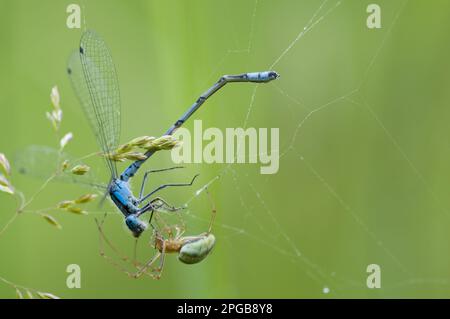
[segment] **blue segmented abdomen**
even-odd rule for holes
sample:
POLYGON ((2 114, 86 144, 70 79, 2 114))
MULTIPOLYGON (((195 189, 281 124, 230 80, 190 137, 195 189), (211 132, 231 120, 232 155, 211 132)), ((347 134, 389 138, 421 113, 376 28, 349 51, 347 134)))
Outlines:
POLYGON ((268 82, 273 80, 279 77, 278 73, 274 71, 265 71, 263 72, 256 72, 248 73, 246 74, 248 79, 253 82, 268 82))

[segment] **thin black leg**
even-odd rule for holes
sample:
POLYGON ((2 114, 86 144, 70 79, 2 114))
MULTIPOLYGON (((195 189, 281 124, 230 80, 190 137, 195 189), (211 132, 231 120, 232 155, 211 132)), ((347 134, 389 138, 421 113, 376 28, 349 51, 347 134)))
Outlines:
POLYGON ((161 169, 150 170, 145 172, 141 186, 139 196, 139 201, 142 197, 143 191, 144 191, 148 176, 151 173, 157 172, 161 172, 175 169, 184 168, 183 166, 177 166, 173 167, 161 169))
POLYGON ((145 196, 139 199, 138 204, 142 203, 144 201, 157 192, 165 188, 170 187, 188 186, 192 186, 192 185, 195 180, 199 175, 200 174, 198 174, 194 176, 190 183, 177 183, 165 184, 158 187, 154 190, 145 196))

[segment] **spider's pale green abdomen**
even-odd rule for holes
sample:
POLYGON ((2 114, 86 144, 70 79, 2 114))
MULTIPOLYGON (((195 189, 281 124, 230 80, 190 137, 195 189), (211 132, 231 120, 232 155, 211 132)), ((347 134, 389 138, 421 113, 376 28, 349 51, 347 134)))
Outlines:
POLYGON ((194 264, 199 262, 203 260, 209 253, 213 248, 215 244, 215 236, 210 233, 196 239, 183 245, 179 252, 178 259, 182 262, 186 264, 194 264))

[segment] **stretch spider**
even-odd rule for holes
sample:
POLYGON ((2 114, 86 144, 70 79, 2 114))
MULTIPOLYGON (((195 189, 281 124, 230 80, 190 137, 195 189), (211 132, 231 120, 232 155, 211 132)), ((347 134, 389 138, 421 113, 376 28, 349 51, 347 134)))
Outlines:
POLYGON ((202 190, 207 194, 211 204, 211 218, 207 232, 202 233, 196 236, 183 236, 185 229, 185 225, 183 220, 179 214, 180 225, 168 225, 161 215, 160 208, 168 209, 172 212, 177 212, 182 208, 176 208, 169 205, 162 199, 158 198, 154 200, 155 213, 154 216, 155 223, 149 224, 153 227, 153 232, 150 243, 155 249, 155 254, 146 263, 141 263, 137 261, 136 257, 137 237, 135 244, 134 256, 132 260, 121 254, 106 236, 103 230, 103 226, 106 216, 100 221, 96 219, 96 221, 100 236, 100 255, 129 276, 134 278, 138 278, 144 274, 149 276, 154 279, 160 279, 163 270, 166 254, 173 254, 178 253, 178 259, 185 264, 193 264, 198 263, 207 257, 215 245, 215 237, 211 232, 212 226, 214 222, 216 214, 216 207, 211 195, 206 187, 202 190), (104 253, 104 242, 119 256, 122 261, 133 265, 137 271, 131 272, 108 256, 104 253), (159 258, 159 263, 157 267, 153 266, 159 258), (159 199, 159 204, 156 203, 159 199))

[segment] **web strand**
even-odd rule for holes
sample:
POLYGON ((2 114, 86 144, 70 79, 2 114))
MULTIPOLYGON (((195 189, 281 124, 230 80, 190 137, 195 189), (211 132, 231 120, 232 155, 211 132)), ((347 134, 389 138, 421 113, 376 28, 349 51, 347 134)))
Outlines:
MULTIPOLYGON (((275 227, 276 231, 287 245, 274 245, 272 241, 267 242, 257 235, 249 233, 245 229, 226 224, 219 224, 223 229, 231 231, 233 236, 240 235, 245 236, 266 246, 281 254, 299 261, 307 267, 307 274, 321 285, 328 284, 340 285, 335 290, 346 285, 354 287, 361 286, 360 283, 347 279, 340 278, 326 274, 320 267, 309 260, 298 248, 281 226, 274 214, 254 184, 248 184, 246 188, 250 189, 254 193, 254 198, 264 209, 265 213, 269 215, 275 227)), ((308 112, 297 125, 292 135, 289 143, 280 154, 280 159, 292 151, 296 151, 298 138, 305 123, 331 106, 346 102, 355 103, 351 98, 361 90, 380 54, 399 19, 409 0, 405 0, 396 13, 393 20, 390 24, 386 33, 369 62, 360 82, 356 88, 321 105, 314 107, 309 107, 297 98, 292 96, 276 83, 272 84, 279 94, 308 112)), ((306 167, 313 175, 338 202, 341 207, 349 214, 356 223, 392 262, 404 273, 412 277, 412 273, 396 256, 376 234, 362 220, 351 207, 313 166, 299 155, 300 160, 306 163, 306 167)), ((282 61, 301 39, 315 27, 321 23, 343 3, 337 0, 324 14, 320 15, 329 0, 324 0, 305 26, 272 63, 268 69, 272 69, 282 61)), ((440 205, 444 212, 448 213, 427 183, 422 173, 418 170, 386 127, 369 106, 365 105, 371 115, 400 153, 419 179, 426 187, 430 194, 440 205)), ((254 205, 249 205, 247 199, 239 195, 238 201, 245 212, 246 218, 257 224, 257 230, 271 238, 270 232, 259 220, 253 211, 254 205)), ((234 186, 241 193, 241 178, 229 163, 207 184, 209 186, 227 174, 231 174, 234 186)), ((257 86, 252 92, 242 128, 246 128, 253 112, 257 107, 256 99, 257 86)), ((230 49, 219 65, 223 65, 231 53, 237 53, 230 49)), ((256 18, 256 1, 251 21, 253 25, 256 18)), ((253 27, 251 29, 249 40, 253 38, 253 27)), ((198 194, 188 201, 193 201, 198 194)), ((191 211, 189 217, 195 216, 191 211)), ((248 54, 251 46, 249 41, 248 54)), ((442 279, 438 282, 443 283, 442 279)))

